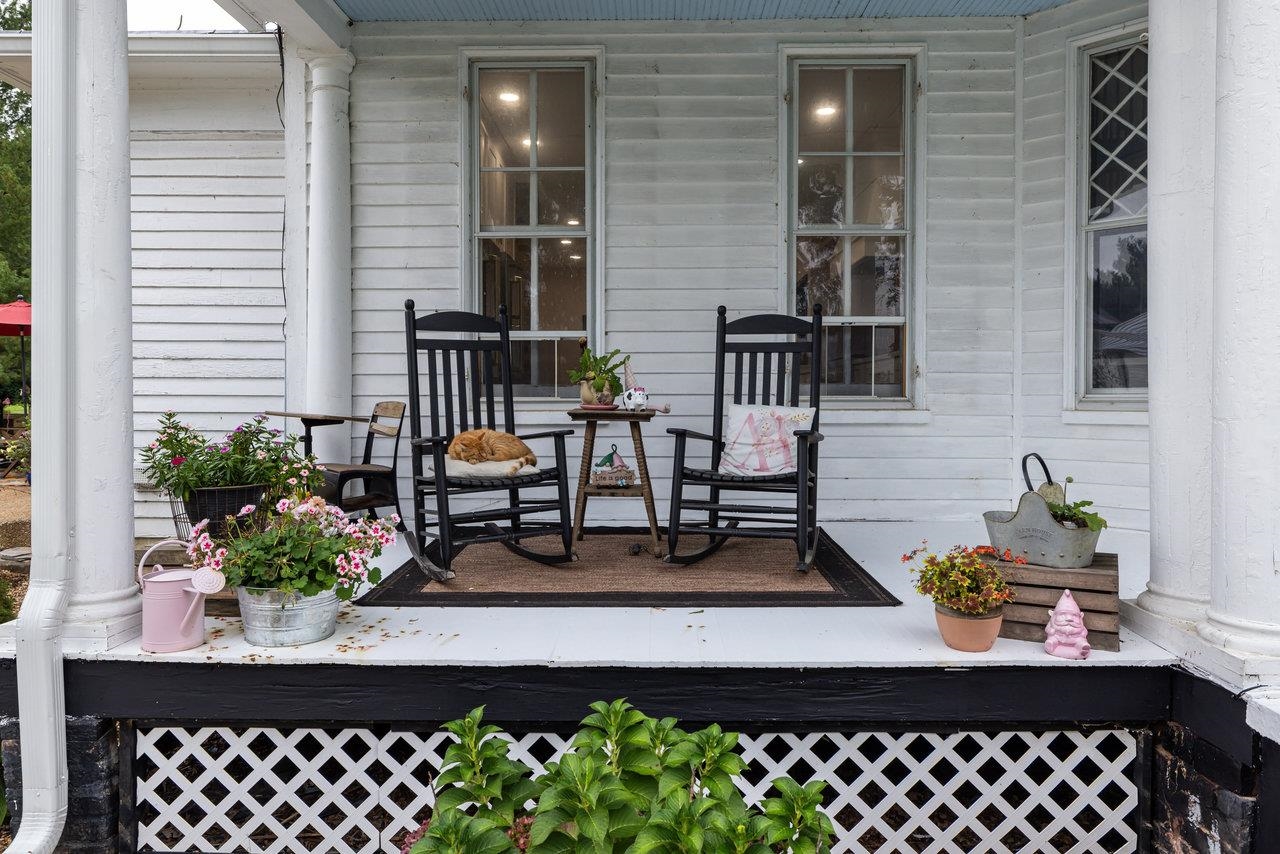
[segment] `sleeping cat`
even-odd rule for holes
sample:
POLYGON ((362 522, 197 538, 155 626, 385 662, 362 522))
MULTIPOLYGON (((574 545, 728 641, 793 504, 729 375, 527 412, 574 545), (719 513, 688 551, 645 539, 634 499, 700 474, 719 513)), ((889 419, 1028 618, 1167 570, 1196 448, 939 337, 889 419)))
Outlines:
POLYGON ((454 459, 474 464, 487 461, 512 461, 514 464, 509 473, 513 475, 526 465, 533 466, 537 465, 537 457, 523 441, 509 433, 487 429, 476 429, 459 433, 453 438, 448 447, 448 455, 454 459))

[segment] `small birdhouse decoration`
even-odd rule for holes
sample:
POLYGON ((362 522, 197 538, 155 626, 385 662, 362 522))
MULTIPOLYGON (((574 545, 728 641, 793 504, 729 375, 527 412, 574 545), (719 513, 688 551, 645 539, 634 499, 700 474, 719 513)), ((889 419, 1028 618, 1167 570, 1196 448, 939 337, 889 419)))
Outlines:
POLYGON ((1087 658, 1091 650, 1088 640, 1088 633, 1083 621, 1083 614, 1070 591, 1064 590, 1055 608, 1049 612, 1049 618, 1045 628, 1046 635, 1045 650, 1051 655, 1065 659, 1082 660, 1087 658))
POLYGON ((591 473, 591 482, 594 487, 619 488, 631 486, 637 483, 636 473, 627 464, 618 450, 616 445, 612 445, 611 450, 593 465, 591 473))

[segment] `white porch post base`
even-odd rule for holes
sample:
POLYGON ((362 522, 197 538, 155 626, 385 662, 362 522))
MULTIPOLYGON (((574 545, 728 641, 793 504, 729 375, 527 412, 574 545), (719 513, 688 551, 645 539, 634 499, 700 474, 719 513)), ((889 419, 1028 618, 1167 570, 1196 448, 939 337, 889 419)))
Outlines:
POLYGON ((1280 656, 1280 626, 1274 622, 1251 620, 1217 612, 1211 608, 1198 626, 1200 636, 1212 643, 1225 649, 1268 656, 1280 656))
MULTIPOLYGON (((1147 583, 1147 589, 1136 598, 1136 605, 1153 614, 1180 621, 1194 623, 1205 617, 1207 603, 1205 598, 1197 595, 1187 595, 1167 589, 1153 581, 1147 583)), ((1155 573, 1153 561, 1153 574, 1155 573)))
MULTIPOLYGON (((355 61, 349 53, 307 57, 311 73, 312 112, 307 279, 307 309, 305 387, 305 407, 308 412, 343 415, 352 413, 352 336, 351 179, 349 108, 349 76, 355 61)), ((318 429, 314 434, 314 453, 323 462, 346 462, 351 460, 352 448, 349 424, 318 429)))

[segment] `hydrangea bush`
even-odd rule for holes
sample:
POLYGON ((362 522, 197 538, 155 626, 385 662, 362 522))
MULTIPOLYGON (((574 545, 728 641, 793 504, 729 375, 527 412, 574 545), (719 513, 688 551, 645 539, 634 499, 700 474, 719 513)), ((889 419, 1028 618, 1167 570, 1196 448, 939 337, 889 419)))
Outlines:
POLYGON ((371 564, 384 548, 396 543, 397 515, 384 520, 349 520, 343 511, 318 497, 298 498, 281 498, 270 513, 259 513, 254 505, 247 505, 229 522, 226 539, 214 540, 207 531, 207 519, 195 525, 188 555, 195 567, 207 567, 224 572, 229 585, 280 590, 309 596, 333 590, 341 600, 350 600, 364 583, 377 584, 382 572, 371 564))
POLYGON ((496 726, 483 724, 482 707, 443 727, 457 740, 447 748, 442 771, 435 781, 435 808, 426 822, 404 838, 402 851, 417 854, 747 854, 826 854, 834 836, 834 825, 821 808, 825 783, 816 779, 803 786, 786 776, 773 781, 775 796, 765 799, 759 808, 747 804, 736 782, 748 766, 738 751, 738 735, 715 725, 690 733, 679 728, 674 718, 652 719, 622 700, 593 703, 567 753, 537 777, 527 765, 508 757, 509 744, 496 726))
POLYGON ((211 441, 201 432, 179 420, 175 413, 170 411, 161 416, 157 438, 140 451, 145 475, 157 488, 183 500, 188 500, 195 489, 264 484, 268 499, 275 500, 285 495, 305 493, 323 484, 323 475, 312 457, 304 457, 297 451, 297 437, 266 427, 266 415, 259 415, 239 426, 218 441, 211 441))

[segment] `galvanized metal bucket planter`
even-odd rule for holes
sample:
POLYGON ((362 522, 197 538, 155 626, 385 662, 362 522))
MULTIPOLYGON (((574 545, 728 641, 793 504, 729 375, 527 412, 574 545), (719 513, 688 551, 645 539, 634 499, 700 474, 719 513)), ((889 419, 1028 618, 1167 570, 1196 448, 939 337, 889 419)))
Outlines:
POLYGON ((1043 460, 1038 454, 1028 454, 1023 460, 1023 472, 1028 490, 1021 497, 1016 511, 988 511, 983 514, 991 545, 1002 554, 1006 549, 1034 564, 1058 568, 1078 568, 1091 566, 1101 532, 1084 527, 1069 527, 1057 521, 1049 510, 1046 497, 1057 503, 1065 503, 1065 493, 1061 485, 1053 481, 1043 460), (1046 482, 1037 490, 1033 490, 1027 468, 1028 459, 1035 457, 1045 473, 1046 482))
POLYGON ((338 597, 332 590, 312 596, 272 589, 237 587, 236 591, 246 639, 250 644, 269 647, 294 646, 318 641, 332 636, 336 630, 336 619, 340 604, 338 597))

